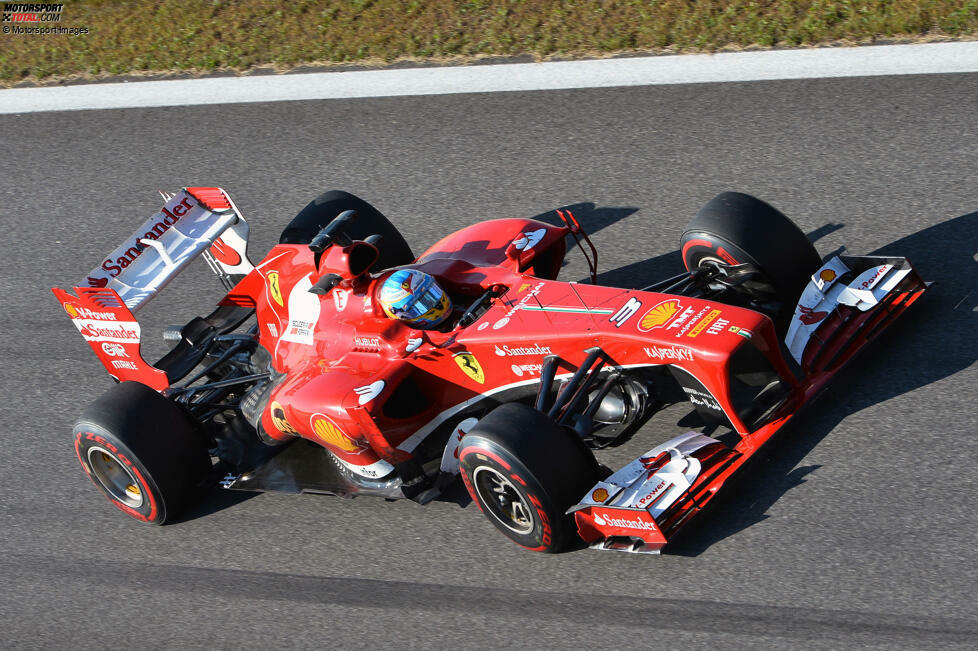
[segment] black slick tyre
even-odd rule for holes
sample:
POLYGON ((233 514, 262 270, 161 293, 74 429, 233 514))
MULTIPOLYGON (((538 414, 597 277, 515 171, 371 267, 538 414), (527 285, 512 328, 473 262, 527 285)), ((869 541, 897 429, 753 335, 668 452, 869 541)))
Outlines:
POLYGON ((352 194, 338 190, 330 190, 320 195, 299 212, 283 231, 278 242, 282 244, 308 244, 322 228, 329 224, 339 214, 348 210, 355 210, 357 215, 345 232, 354 240, 362 240, 373 234, 381 235, 381 239, 377 247, 380 255, 372 270, 378 270, 408 264, 414 261, 414 256, 408 244, 393 224, 378 210, 362 199, 352 194))
POLYGON ((496 408, 472 427, 459 444, 459 458, 463 481, 472 498, 495 527, 516 543, 532 551, 558 552, 577 537, 572 517, 565 514, 599 479, 600 468, 591 453, 576 434, 559 426, 544 414, 524 404, 510 403, 496 408))
POLYGON ((821 258, 804 233, 781 212, 761 200, 746 194, 734 192, 724 192, 711 199, 691 221, 681 238, 680 248, 685 266, 691 271, 712 261, 730 264, 751 263, 763 273, 769 287, 779 300, 793 306, 811 276, 821 264, 821 258))
POLYGON ((190 418, 176 405, 153 390, 137 382, 124 382, 113 387, 85 409, 74 425, 73 438, 78 459, 88 476, 115 506, 135 519, 149 523, 162 524, 176 517, 191 501, 211 470, 211 463, 203 438, 190 418))

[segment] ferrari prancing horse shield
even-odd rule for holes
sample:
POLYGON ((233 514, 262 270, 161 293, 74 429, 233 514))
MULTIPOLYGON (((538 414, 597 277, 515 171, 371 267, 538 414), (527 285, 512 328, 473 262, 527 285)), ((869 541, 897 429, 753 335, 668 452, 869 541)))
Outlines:
POLYGON ((269 285, 269 289, 272 297, 277 304, 284 307, 284 302, 279 283, 279 273, 276 271, 270 271, 267 275, 269 285))
POLYGON ((471 353, 466 351, 458 353, 454 355, 454 360, 463 372, 479 384, 484 384, 485 379, 483 371, 475 356, 471 353))

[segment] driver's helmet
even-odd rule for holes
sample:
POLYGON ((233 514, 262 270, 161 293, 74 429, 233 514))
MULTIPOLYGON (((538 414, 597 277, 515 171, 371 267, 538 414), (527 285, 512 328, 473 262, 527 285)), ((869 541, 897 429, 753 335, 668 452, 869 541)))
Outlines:
POLYGON ((432 328, 443 322, 452 311, 451 301, 447 294, 442 290, 432 276, 421 271, 410 269, 403 269, 394 272, 383 283, 379 292, 379 301, 388 316, 420 329, 432 328))

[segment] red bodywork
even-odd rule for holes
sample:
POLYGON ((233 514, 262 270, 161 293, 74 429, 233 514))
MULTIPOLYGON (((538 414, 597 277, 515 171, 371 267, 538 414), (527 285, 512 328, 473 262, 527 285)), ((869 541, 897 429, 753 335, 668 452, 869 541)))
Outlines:
MULTIPOLYGON (((925 287, 914 271, 883 309, 858 312, 845 307, 824 319, 797 373, 786 364, 773 322, 762 313, 704 299, 555 280, 565 252, 565 236, 584 236, 571 215, 563 228, 525 219, 494 220, 467 227, 437 242, 409 266, 432 274, 462 310, 491 288, 499 295, 473 323, 447 332, 418 330, 386 317, 373 297, 391 269, 374 275, 354 271, 373 247, 362 242, 328 247, 319 260, 307 245, 278 245, 229 291, 222 304, 255 307, 260 343, 270 354, 276 379, 259 419, 265 435, 282 442, 298 436, 324 446, 351 471, 365 478, 382 478, 406 461, 434 430, 455 425, 475 408, 536 394, 544 355, 559 357, 562 377, 571 375, 593 347, 600 347, 609 365, 627 370, 667 365, 699 412, 727 424, 742 437, 737 446, 710 445, 696 454, 702 469, 682 499, 656 519, 642 508, 626 509, 595 505, 576 511, 579 533, 588 542, 615 536, 640 538, 649 549, 658 549, 718 492, 719 488, 806 403, 818 393, 841 366, 917 298, 925 287), (735 395, 731 363, 745 349, 780 383, 781 395, 765 414, 751 414, 743 398, 735 395), (327 274, 338 274, 340 282, 321 296, 308 290, 327 274)), ((164 372, 144 362, 139 353, 139 329, 134 317, 111 289, 75 288, 78 298, 57 289, 53 291, 114 378, 139 381, 161 392, 170 384, 164 372), (98 329, 101 320, 123 324, 136 334, 98 329)), ((216 241, 211 254, 226 262, 238 254, 216 241)))
POLYGON ((534 275, 532 252, 547 263, 540 275, 552 275, 563 256, 563 239, 569 230, 527 220, 500 220, 469 226, 434 245, 411 266, 431 273, 451 295, 475 298, 493 286, 506 291, 474 324, 449 332, 420 331, 386 317, 372 297, 386 275, 348 279, 320 298, 306 290, 324 273, 342 273, 348 265, 343 248, 331 247, 316 268, 313 253, 304 245, 277 245, 245 280, 228 294, 233 303, 255 302, 262 343, 272 355, 274 368, 286 378, 274 391, 262 422, 267 435, 284 441, 296 434, 322 445, 366 477, 378 474, 377 462, 400 463, 446 412, 483 397, 522 387, 534 393, 544 355, 555 354, 572 368, 584 359, 586 349, 600 345, 613 365, 631 367, 671 364, 694 376, 720 406, 732 427, 745 435, 748 429, 730 403, 726 362, 736 348, 751 343, 736 330, 753 332, 753 339, 783 377, 792 378, 778 351, 773 325, 766 316, 746 309, 684 297, 556 281, 534 275), (522 258, 512 256, 511 244, 525 232, 545 234, 522 258), (405 381, 419 390, 414 399, 424 404, 387 406, 405 381), (417 338, 423 343, 408 353, 417 338))

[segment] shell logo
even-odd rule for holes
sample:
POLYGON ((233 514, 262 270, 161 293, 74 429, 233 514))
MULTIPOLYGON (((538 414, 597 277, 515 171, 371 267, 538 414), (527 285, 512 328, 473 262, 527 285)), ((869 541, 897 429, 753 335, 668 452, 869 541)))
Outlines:
POLYGON ((64 303, 63 306, 68 315, 72 318, 78 318, 79 314, 76 308, 73 304, 69 303, 64 303))
POLYGON ((609 494, 607 490, 603 488, 598 488, 592 492, 591 497, 595 502, 603 502, 607 500, 609 496, 609 494))
POLYGON ((289 423, 285 414, 284 409, 280 403, 274 401, 271 403, 270 410, 271 418, 276 428, 280 431, 287 434, 295 435, 299 434, 295 428, 289 423))
POLYGON ((322 441, 328 445, 335 447, 346 452, 356 452, 361 448, 334 423, 327 417, 321 414, 315 414, 311 419, 311 427, 315 435, 322 441))
POLYGON ((822 281, 827 282, 831 281, 835 279, 837 274, 833 269, 829 268, 824 270, 820 272, 819 277, 822 281))
POLYGON ((638 330, 646 332, 666 324, 679 312, 682 307, 678 300, 671 299, 659 303, 651 308, 643 315, 638 324, 638 330))

